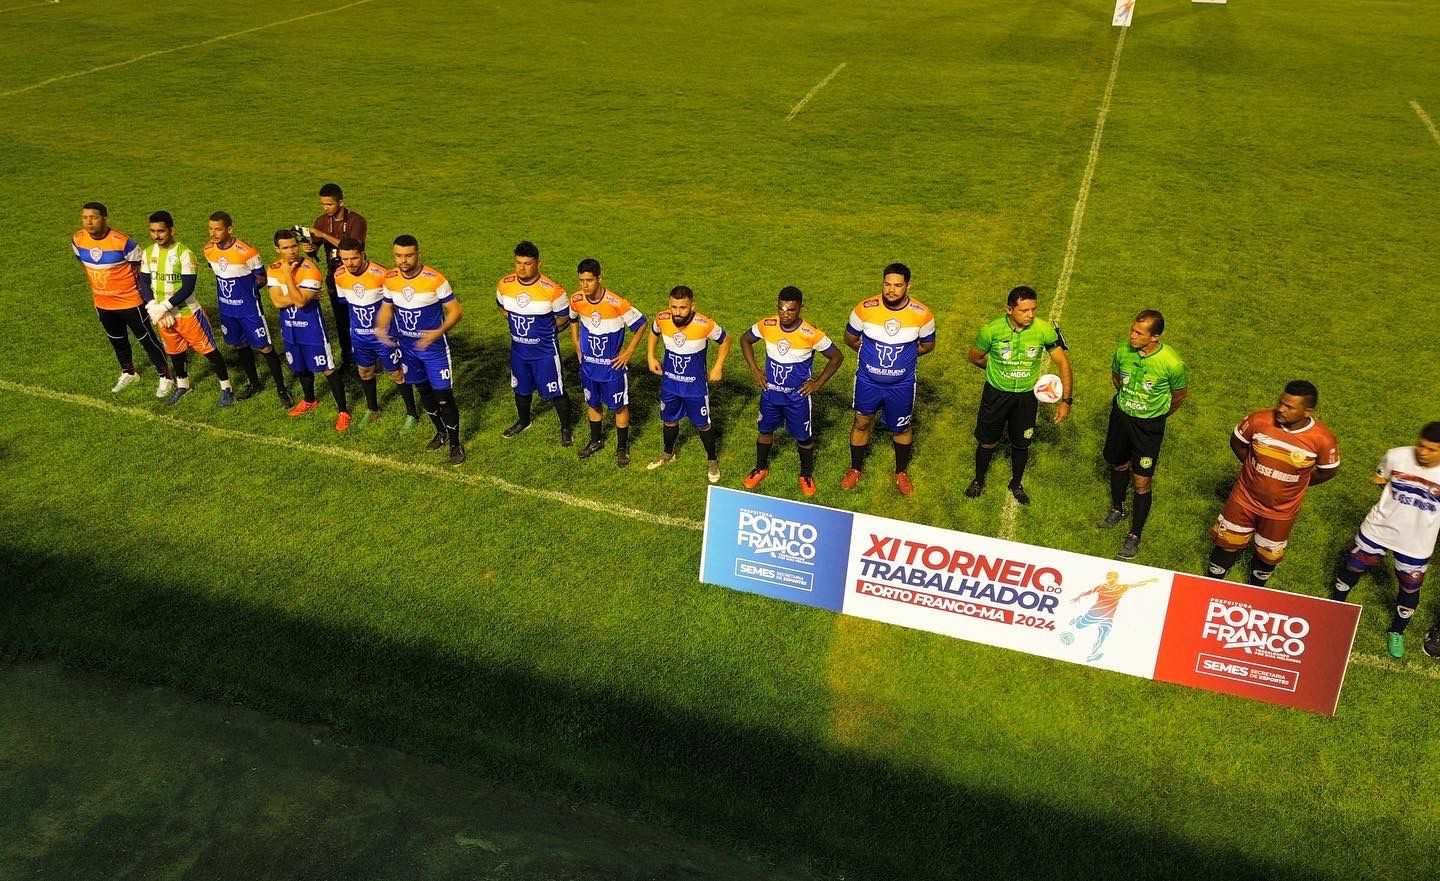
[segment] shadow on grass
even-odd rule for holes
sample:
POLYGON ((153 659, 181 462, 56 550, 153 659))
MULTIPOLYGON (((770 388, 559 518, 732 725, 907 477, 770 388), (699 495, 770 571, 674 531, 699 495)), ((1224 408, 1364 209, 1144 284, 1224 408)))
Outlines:
POLYGON ((99 561, 3 549, 0 562, 12 585, 0 597, 0 653, 51 657, 246 705, 304 722, 324 722, 355 736, 495 778, 609 803, 663 826, 773 854, 777 862, 802 862, 821 877, 890 879, 1015 878, 1279 878, 1303 873, 1295 867, 1263 863, 1233 851, 1210 848, 1116 818, 1076 815, 1041 801, 1015 799, 773 730, 726 724, 723 702, 705 719, 643 700, 538 675, 515 665, 487 665, 379 634, 204 595, 205 588, 117 578, 99 561))

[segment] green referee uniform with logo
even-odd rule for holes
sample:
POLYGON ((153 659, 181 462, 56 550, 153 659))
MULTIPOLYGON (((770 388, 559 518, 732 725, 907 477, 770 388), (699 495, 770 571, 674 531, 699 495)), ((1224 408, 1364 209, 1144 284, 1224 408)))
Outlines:
POLYGON ((980 328, 970 352, 971 363, 984 369, 985 379, 974 431, 977 442, 975 479, 966 491, 967 497, 976 498, 982 493, 990 462, 1001 439, 1008 433, 1011 446, 1012 472, 1009 491, 1023 504, 1029 501, 1022 482, 1030 445, 1035 433, 1038 405, 1034 390, 1047 353, 1060 369, 1065 394, 1056 421, 1063 421, 1069 410, 1070 371, 1064 339, 1059 329, 1048 321, 1034 317, 1037 305, 1035 292, 1026 286, 1011 291, 1006 312, 980 328))
POLYGON ((1160 313, 1148 310, 1139 314, 1132 326, 1129 342, 1118 347, 1112 362, 1112 379, 1116 392, 1111 408, 1103 455, 1111 469, 1111 508, 1097 526, 1107 528, 1117 525, 1126 517, 1125 498, 1132 480, 1135 486, 1134 511, 1132 525, 1119 555, 1127 559, 1137 555, 1142 532, 1151 507, 1151 481, 1157 467, 1168 415, 1176 410, 1188 395, 1188 376, 1184 362, 1175 350, 1161 341, 1165 321, 1160 313))

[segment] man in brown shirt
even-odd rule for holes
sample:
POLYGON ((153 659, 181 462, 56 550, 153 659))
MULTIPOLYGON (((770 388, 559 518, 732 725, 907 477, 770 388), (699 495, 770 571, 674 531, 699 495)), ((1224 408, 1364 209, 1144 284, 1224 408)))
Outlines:
POLYGON ((335 272, 340 267, 339 242, 347 238, 353 238, 360 242, 362 251, 367 234, 367 222, 363 216, 345 206, 343 193, 339 184, 327 183, 319 191, 322 213, 311 226, 312 240, 303 247, 321 264, 320 256, 324 257, 325 280, 334 317, 343 364, 349 365, 353 361, 348 306, 338 295, 335 282, 335 272))

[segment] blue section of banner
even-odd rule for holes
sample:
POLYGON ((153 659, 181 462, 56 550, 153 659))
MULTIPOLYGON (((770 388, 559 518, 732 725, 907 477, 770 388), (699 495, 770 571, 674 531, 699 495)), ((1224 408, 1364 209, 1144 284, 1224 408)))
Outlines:
POLYGON ((700 579, 705 582, 774 598, 838 611, 842 609, 853 517, 849 512, 711 486, 708 499, 700 579))

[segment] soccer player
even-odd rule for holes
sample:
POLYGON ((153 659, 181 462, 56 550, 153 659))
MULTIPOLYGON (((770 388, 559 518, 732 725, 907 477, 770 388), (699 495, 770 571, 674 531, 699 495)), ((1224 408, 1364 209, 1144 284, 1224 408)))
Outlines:
POLYGON ((352 237, 341 239, 337 247, 341 262, 333 277, 338 293, 348 302, 350 333, 355 366, 367 401, 367 422, 374 423, 380 418, 376 372, 377 368, 385 370, 399 388, 407 413, 403 426, 406 430, 413 428, 418 420, 414 391, 404 380, 400 350, 392 341, 398 333, 393 322, 385 330, 393 343, 387 345, 376 333, 376 320, 382 305, 387 269, 369 260, 362 242, 352 237))
POLYGON ((248 399, 258 392, 260 385, 254 354, 257 349, 264 358, 281 403, 287 410, 296 404, 287 388, 278 354, 273 345, 259 298, 259 290, 267 284, 265 265, 258 251, 234 235, 232 216, 224 211, 215 211, 208 219, 209 240, 203 251, 215 276, 219 317, 224 341, 237 350, 239 361, 248 381, 246 388, 235 395, 238 400, 248 399))
POLYGON ((755 489, 767 477, 775 430, 783 423, 798 447, 800 462, 799 483, 805 496, 813 497, 817 491, 813 476, 815 453, 812 420, 812 396, 830 380, 843 361, 843 354, 825 333, 803 319, 803 293, 798 287, 786 286, 778 293, 776 314, 758 321, 742 335, 740 342, 742 354, 756 383, 761 389, 756 447, 756 466, 743 481, 747 489, 755 489), (767 366, 761 371, 754 353, 754 343, 764 340, 767 366), (814 354, 818 351, 826 357, 826 364, 818 377, 813 373, 814 354))
POLYGON ((1327 481, 1337 475, 1341 457, 1332 431, 1314 416, 1319 390, 1305 379, 1288 382, 1274 407, 1249 413, 1235 428, 1229 444, 1243 468, 1211 532, 1215 546, 1210 556, 1207 575, 1223 579, 1254 536, 1255 549, 1247 582, 1264 587, 1282 558, 1307 488, 1327 481))
POLYGON ((303 256, 296 233, 290 229, 281 229, 272 237, 280 258, 267 267, 267 283, 272 304, 280 311, 286 362, 302 386, 303 398, 289 412, 288 416, 297 417, 316 409, 318 403, 315 393, 314 372, 318 370, 324 374, 337 407, 336 431, 346 431, 351 421, 343 380, 336 370, 318 298, 323 290, 324 276, 314 263, 303 256))
POLYGON ((581 383, 586 404, 590 436, 589 442, 578 451, 578 458, 585 460, 603 448, 602 425, 603 409, 610 408, 614 414, 617 438, 616 462, 620 468, 629 465, 628 436, 629 426, 628 363, 638 345, 647 318, 629 302, 604 286, 600 263, 595 258, 585 258, 577 266, 579 291, 571 296, 568 316, 572 341, 579 358, 581 383), (623 343, 627 327, 632 332, 629 344, 623 343))
MULTIPOLYGON (((1070 621, 1070 625, 1080 630, 1092 625, 1097 626, 1097 638, 1090 654, 1086 659, 1087 663, 1092 663, 1102 658, 1102 647, 1113 628, 1114 618, 1122 598, 1128 591, 1159 581, 1154 577, 1130 584, 1119 583, 1119 572, 1112 571, 1107 573, 1105 582, 1073 598, 1070 602, 1076 602, 1088 596, 1095 595, 1095 599, 1088 610, 1070 621)), ((1071 634, 1062 634, 1062 639, 1067 641, 1071 634)))
POLYGON ((139 376, 134 365, 129 335, 133 334, 148 355, 160 378, 155 397, 165 398, 175 388, 161 346, 152 334, 138 286, 141 250, 132 238, 108 225, 108 208, 100 202, 87 202, 81 209, 81 229, 72 235, 72 250, 86 272, 97 316, 110 341, 121 371, 111 391, 118 393, 137 381, 139 376))
MULTIPOLYGON (((1377 467, 1373 482, 1383 487, 1380 498, 1361 522, 1353 543, 1337 568, 1331 599, 1344 601, 1366 571, 1383 561, 1387 553, 1393 555, 1399 592, 1387 635, 1389 653, 1397 659, 1404 656, 1404 632, 1418 606, 1423 579, 1440 533, 1440 421, 1425 424, 1415 445, 1388 449, 1377 467)), ((1440 622, 1423 642, 1426 653, 1440 658, 1440 622)))
POLYGON ((694 308, 694 292, 681 284, 670 291, 667 309, 659 313, 650 326, 646 341, 648 365, 651 373, 660 376, 661 413, 664 449, 661 455, 647 465, 647 469, 652 470, 675 461, 680 418, 688 418, 697 431, 707 455, 707 479, 712 484, 717 483, 721 475, 709 406, 709 382, 719 382, 730 346, 729 337, 721 326, 694 308), (715 365, 706 371, 708 348, 711 341, 719 344, 715 365), (656 339, 663 341, 665 356, 663 367, 656 355, 656 339))
POLYGON ((412 235, 400 235, 394 241, 391 253, 396 266, 384 278, 383 304, 375 321, 375 333, 382 343, 395 345, 387 330, 393 325, 397 330, 405 383, 416 386, 420 400, 436 428, 436 434, 426 446, 427 450, 439 450, 449 441, 449 464, 459 466, 467 457, 461 442, 460 416, 453 388, 453 366, 447 334, 463 317, 463 309, 446 278, 433 268, 421 262, 418 241, 412 235))
POLYGON ((1065 342, 1059 328, 1044 319, 1035 318, 1039 298, 1032 288, 1023 285, 1009 291, 1005 315, 999 316, 982 327, 968 353, 968 361, 986 374, 974 432, 977 442, 975 457, 975 476, 964 495, 977 499, 983 492, 987 472, 1002 435, 1008 430, 1011 446, 1012 474, 1008 489, 1017 502, 1029 505, 1030 499, 1022 483, 1036 424, 1038 404, 1034 391, 1044 357, 1048 353, 1057 366, 1062 384, 1062 397, 1053 416, 1055 424, 1063 423, 1072 409, 1072 373, 1065 342))
POLYGON ((913 417, 918 357, 933 351, 936 342, 935 319, 930 309, 909 295, 911 271, 905 264, 891 263, 883 269, 881 295, 861 301, 851 313, 844 339, 847 346, 860 353, 853 398, 854 417, 851 432, 851 467, 840 480, 842 489, 854 489, 862 476, 866 449, 876 416, 882 416, 881 424, 891 431, 895 457, 895 483, 902 495, 910 495, 914 489, 908 471, 913 441, 913 417))
POLYGON ((1122 560, 1137 557, 1152 502, 1152 486, 1168 417, 1180 408, 1189 395, 1187 368, 1179 355, 1162 341, 1166 320, 1158 310, 1144 310, 1137 314, 1130 328, 1129 340, 1117 348, 1112 363, 1112 383, 1116 392, 1111 405, 1103 455, 1110 468, 1110 510, 1096 525, 1103 530, 1118 525, 1127 515, 1124 504, 1129 486, 1134 485, 1134 517, 1118 555, 1122 560))
POLYGON ((503 438, 513 438, 530 427, 532 396, 537 390, 543 400, 551 400, 559 420, 561 445, 569 447, 572 442, 570 405, 564 391, 558 347, 558 335, 569 323, 570 301, 564 289, 547 276, 541 274, 539 249, 530 241, 520 241, 513 250, 515 271, 497 282, 496 298, 499 311, 508 321, 511 338, 511 383, 517 411, 517 421, 502 432, 503 438))
POLYGON ((191 389, 187 365, 188 351, 194 351, 209 361, 217 376, 221 390, 219 407, 233 406, 235 398, 223 357, 216 348, 208 317, 195 298, 194 291, 198 275, 198 264, 191 249, 175 240, 173 217, 168 211, 154 211, 149 217, 149 232, 152 242, 143 252, 139 279, 141 294, 151 321, 156 325, 166 352, 171 356, 176 387, 166 401, 170 406, 178 403, 191 389))
POLYGON ((348 307, 338 293, 335 275, 341 264, 339 248, 341 239, 352 238, 360 242, 363 250, 368 228, 366 218, 346 206, 342 188, 336 183, 327 183, 319 189, 319 198, 322 211, 310 228, 310 241, 304 245, 305 252, 313 259, 324 258, 325 280, 337 329, 337 339, 340 345, 343 366, 351 363, 353 351, 348 307))

